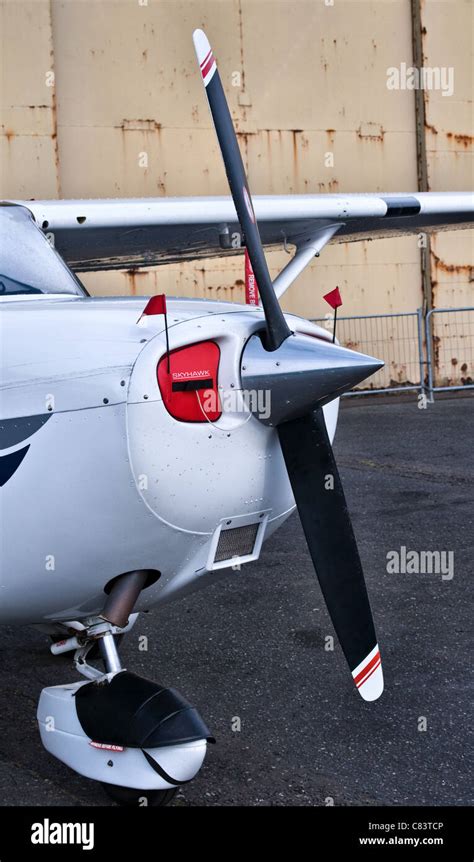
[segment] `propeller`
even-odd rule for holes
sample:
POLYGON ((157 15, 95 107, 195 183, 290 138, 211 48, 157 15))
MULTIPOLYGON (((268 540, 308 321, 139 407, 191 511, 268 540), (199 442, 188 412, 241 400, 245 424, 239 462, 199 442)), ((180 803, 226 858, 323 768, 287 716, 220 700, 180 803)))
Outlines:
POLYGON ((264 389, 270 392, 271 404, 270 416, 257 418, 276 428, 291 485, 312 560, 331 618, 356 686, 364 700, 376 700, 384 690, 380 655, 360 558, 340 478, 325 423, 323 406, 383 366, 383 362, 310 336, 292 333, 277 299, 267 266, 237 139, 219 74, 209 41, 202 30, 196 30, 192 36, 232 195, 248 253, 259 288, 266 324, 265 337, 253 336, 244 349, 242 359, 242 384, 249 389, 264 389))

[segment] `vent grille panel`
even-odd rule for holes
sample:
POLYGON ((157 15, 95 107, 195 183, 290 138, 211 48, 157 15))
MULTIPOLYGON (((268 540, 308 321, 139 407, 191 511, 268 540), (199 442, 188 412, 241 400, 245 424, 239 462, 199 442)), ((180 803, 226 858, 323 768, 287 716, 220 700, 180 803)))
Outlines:
POLYGON ((241 557, 253 554, 259 526, 259 523, 229 529, 221 530, 217 547, 214 563, 222 562, 237 557, 241 557))

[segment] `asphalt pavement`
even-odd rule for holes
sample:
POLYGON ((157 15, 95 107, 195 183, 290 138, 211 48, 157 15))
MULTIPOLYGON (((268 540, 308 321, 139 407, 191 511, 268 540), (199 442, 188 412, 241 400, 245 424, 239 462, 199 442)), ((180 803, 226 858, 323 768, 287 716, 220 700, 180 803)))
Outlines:
MULTIPOLYGON (((178 792, 174 806, 358 805, 461 805, 473 802, 468 767, 473 748, 468 736, 468 711, 472 696, 469 665, 470 631, 472 627, 473 513, 473 398, 446 398, 420 410, 415 396, 404 401, 370 398, 347 400, 342 407, 335 448, 362 557, 384 663, 385 692, 377 703, 364 703, 354 687, 339 646, 327 651, 327 637, 333 634, 296 514, 265 544, 260 560, 226 576, 216 585, 141 617, 122 648, 123 663, 131 670, 177 688, 197 706, 217 739, 198 777, 178 792), (440 550, 454 555, 439 558, 443 571, 428 573, 404 571, 402 547, 419 552, 440 550), (387 571, 387 561, 401 559, 400 572, 387 571), (139 650, 139 636, 148 636, 148 652, 139 650)), ((77 679, 70 660, 51 656, 46 637, 33 628, 3 627, 0 631, 0 805, 109 805, 100 786, 75 774, 43 750, 34 716, 41 687, 77 679)))

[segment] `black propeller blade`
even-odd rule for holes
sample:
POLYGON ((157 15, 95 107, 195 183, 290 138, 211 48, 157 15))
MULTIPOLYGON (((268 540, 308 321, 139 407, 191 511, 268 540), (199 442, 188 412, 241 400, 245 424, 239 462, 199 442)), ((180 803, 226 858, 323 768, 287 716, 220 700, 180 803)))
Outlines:
POLYGON ((236 136, 214 58, 207 37, 200 29, 192 35, 234 202, 261 295, 267 330, 265 350, 246 348, 250 361, 254 360, 253 379, 269 390, 278 403, 273 423, 277 428, 284 458, 310 552, 329 612, 358 690, 365 700, 375 700, 383 692, 383 678, 378 647, 359 555, 343 491, 326 427, 322 406, 359 380, 372 373, 382 364, 356 353, 342 374, 338 362, 345 362, 347 352, 334 345, 333 353, 327 353, 331 348, 305 336, 292 335, 275 294, 266 263, 236 136), (321 380, 321 363, 327 370, 328 382, 321 380), (315 361, 313 378, 309 366, 313 352, 315 361), (299 380, 297 398, 295 392, 295 372, 299 380), (360 370, 365 363, 368 373, 360 370))
POLYGON ((278 434, 299 514, 311 556, 332 621, 344 653, 357 685, 366 699, 372 699, 382 693, 379 689, 382 674, 376 636, 360 558, 341 482, 326 427, 323 411, 321 407, 309 414, 278 426, 278 434), (362 689, 362 682, 368 681, 372 682, 362 689))
POLYGON ((258 285, 267 324, 267 348, 273 351, 291 334, 274 291, 267 265, 254 212, 247 180, 235 132, 215 60, 208 39, 202 30, 196 30, 193 35, 194 44, 224 162, 230 188, 252 266, 258 285))

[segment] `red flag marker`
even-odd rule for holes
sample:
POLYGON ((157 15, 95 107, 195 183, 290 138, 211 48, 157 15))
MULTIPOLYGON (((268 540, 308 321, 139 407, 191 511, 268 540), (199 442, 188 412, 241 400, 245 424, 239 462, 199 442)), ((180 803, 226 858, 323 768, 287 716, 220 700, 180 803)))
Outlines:
POLYGON ((162 314, 166 315, 167 310, 166 305, 166 295, 162 294, 151 297, 144 309, 141 315, 158 315, 162 314))
POLYGON ((259 296, 258 285, 256 280, 248 253, 247 248, 245 250, 245 303, 251 305, 258 306, 259 302, 259 296))
POLYGON ((322 297, 328 302, 328 303, 335 311, 338 307, 342 305, 342 299, 340 295, 339 288, 337 287, 322 297))
POLYGON ((170 372, 169 341, 168 334, 167 317, 166 294, 162 294, 151 297, 144 309, 139 319, 140 320, 143 316, 164 315, 165 323, 166 344, 167 354, 167 367, 168 375, 170 372))
POLYGON ((334 310, 333 336, 332 341, 335 342, 336 327, 337 315, 337 308, 342 305, 342 299, 339 290, 338 285, 337 287, 323 296, 323 297, 334 310))

